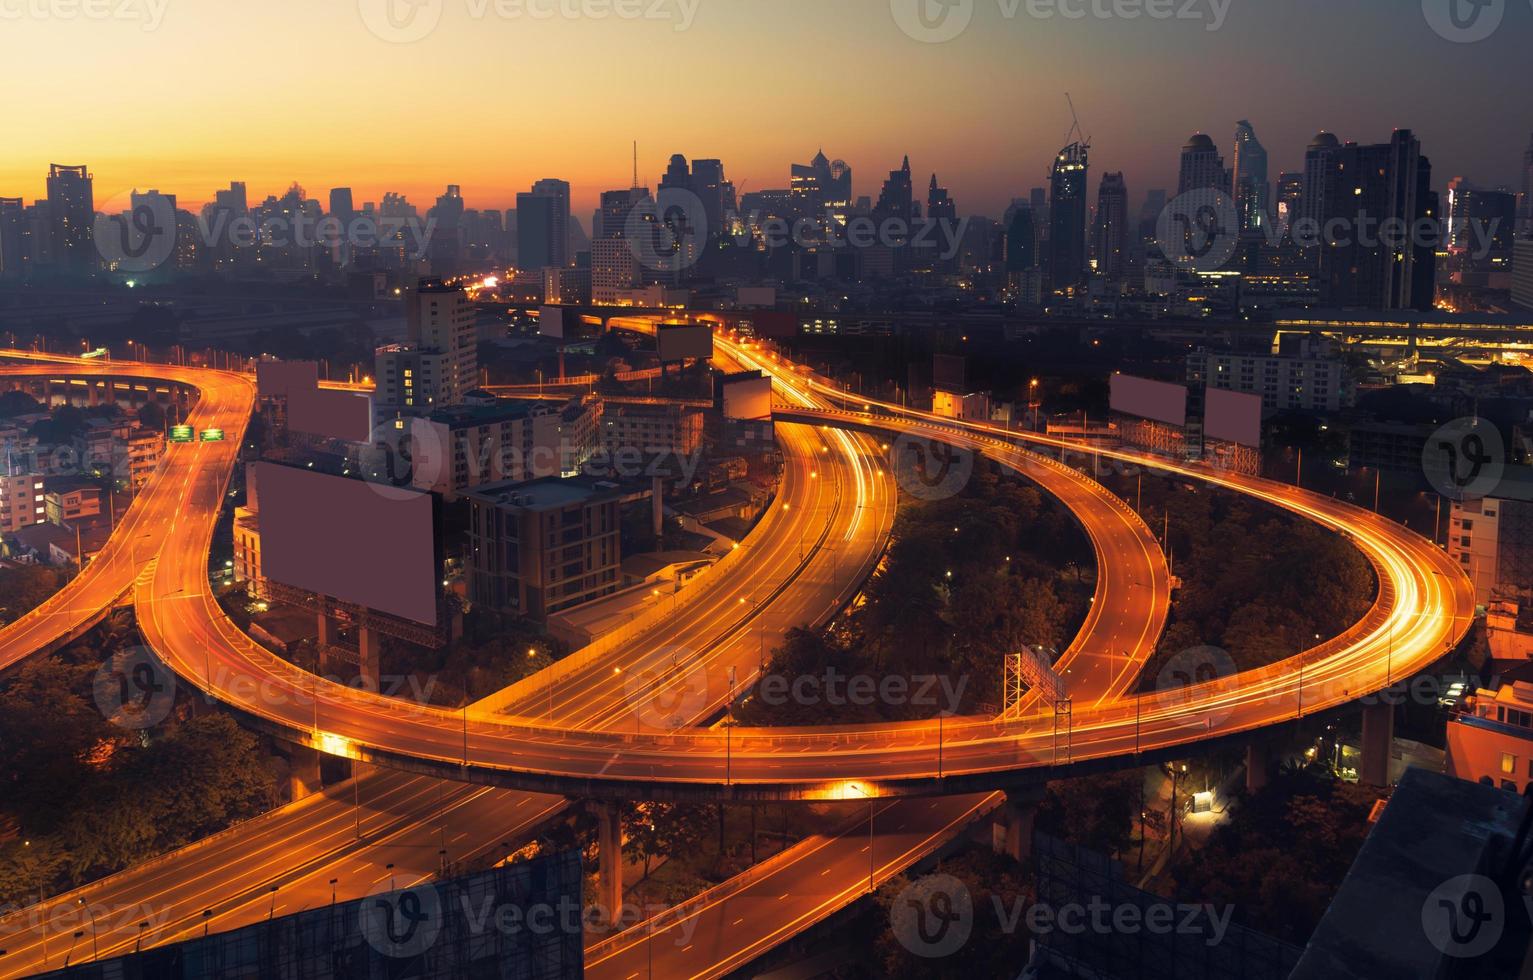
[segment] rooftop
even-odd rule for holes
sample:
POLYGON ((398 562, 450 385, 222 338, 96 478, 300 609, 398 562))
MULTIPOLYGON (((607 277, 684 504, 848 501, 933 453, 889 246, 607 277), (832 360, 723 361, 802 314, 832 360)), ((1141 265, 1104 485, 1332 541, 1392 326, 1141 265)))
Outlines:
POLYGON ((581 477, 565 479, 551 477, 527 482, 509 481, 475 488, 465 495, 468 499, 525 510, 536 511, 562 508, 575 504, 624 497, 624 492, 618 484, 581 477))

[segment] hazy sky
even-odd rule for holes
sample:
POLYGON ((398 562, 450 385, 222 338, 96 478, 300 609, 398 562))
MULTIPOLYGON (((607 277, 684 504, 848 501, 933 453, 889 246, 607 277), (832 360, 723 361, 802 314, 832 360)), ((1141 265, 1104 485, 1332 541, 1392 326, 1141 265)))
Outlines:
POLYGON ((639 140, 641 182, 653 186, 670 153, 721 158, 740 191, 786 186, 788 164, 807 161, 819 147, 855 167, 857 193, 874 195, 883 176, 908 152, 922 186, 935 169, 965 212, 998 214, 1009 199, 1043 183, 1048 163, 1070 126, 1067 90, 1094 145, 1092 188, 1103 170, 1125 170, 1135 206, 1147 188, 1174 186, 1178 147, 1194 130, 1210 132, 1228 155, 1236 120, 1249 117, 1272 156, 1272 172, 1299 167, 1305 143, 1321 127, 1356 141, 1384 141, 1395 126, 1417 130, 1441 185, 1455 173, 1485 184, 1515 183, 1533 124, 1527 53, 1533 40, 1533 1, 1494 0, 1504 20, 1488 40, 1453 44, 1434 31, 1427 10, 1453 0, 415 0, 0 0, 0 90, 6 91, 6 136, 0 144, 0 195, 39 197, 49 162, 91 165, 99 207, 153 186, 195 206, 233 178, 246 181, 255 200, 297 181, 321 201, 330 186, 352 185, 359 203, 399 189, 424 209, 448 183, 460 183, 471 207, 505 207, 537 177, 568 178, 583 220, 601 190, 629 185, 631 140, 639 140), (967 29, 939 44, 912 39, 951 33, 967 21, 967 29))

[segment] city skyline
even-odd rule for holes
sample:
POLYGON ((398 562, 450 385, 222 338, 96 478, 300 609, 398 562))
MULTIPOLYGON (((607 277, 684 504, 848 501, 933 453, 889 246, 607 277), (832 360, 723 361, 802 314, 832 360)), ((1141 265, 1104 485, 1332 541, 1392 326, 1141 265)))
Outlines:
POLYGON ((238 41, 262 53, 261 96, 251 99, 248 77, 187 66, 185 54, 233 28, 219 12, 170 7, 158 24, 30 17, 8 22, 18 43, 13 72, 44 71, 43 53, 68 42, 87 65, 78 78, 33 96, 33 115, 0 166, 0 186, 10 195, 39 198, 48 162, 90 164, 103 202, 157 185, 197 207, 231 179, 278 194, 295 180, 312 190, 351 185, 363 201, 394 189, 420 202, 456 182, 479 208, 509 208, 531 182, 554 173, 571 182, 574 213, 588 216, 602 193, 631 181, 633 139, 639 139, 641 183, 655 181, 672 152, 723 159, 741 193, 787 185, 787 168, 820 148, 851 163, 860 176, 856 193, 877 196, 875 178, 908 154, 922 177, 936 171, 965 213, 999 217, 1010 199, 1047 182, 1047 169, 1071 122, 1064 95, 1070 91, 1099 169, 1125 172, 1131 192, 1175 185, 1176 149, 1190 132, 1207 132, 1228 158, 1238 120, 1250 118, 1271 156, 1271 174, 1298 169, 1308 140, 1321 128, 1361 143, 1388 141, 1390 127, 1414 129, 1444 176, 1463 175, 1485 186, 1519 186, 1519 160, 1533 115, 1489 96, 1512 74, 1532 10, 1513 4, 1496 34, 1473 45, 1444 40, 1420 13, 1369 0, 1342 12, 1305 0, 1298 11, 1229 6, 1215 31, 1211 5, 1200 20, 1005 16, 1009 5, 974 3, 968 29, 944 44, 907 38, 890 3, 865 1, 796 20, 754 10, 698 6, 684 31, 680 19, 507 19, 488 8, 444 6, 435 31, 412 44, 388 43, 367 28, 366 5, 303 10, 302 20, 326 45, 286 51, 296 6, 278 2, 240 16, 238 41), (741 58, 737 42, 748 35, 762 51, 824 50, 822 38, 866 38, 852 56, 782 70, 813 88, 808 101, 778 99, 757 60, 741 58), (369 99, 313 97, 348 76, 325 65, 354 65, 366 79, 402 60, 452 81, 369 99), (674 99, 635 103, 621 79, 637 65, 674 63, 707 84, 678 84, 674 99), (1286 86, 1256 99, 1232 78, 1277 71, 1299 50, 1313 70, 1285 75, 1286 86), (528 81, 500 98, 507 64, 528 81), (966 98, 950 105, 955 85, 966 98), (238 102, 237 117, 219 108, 238 102))

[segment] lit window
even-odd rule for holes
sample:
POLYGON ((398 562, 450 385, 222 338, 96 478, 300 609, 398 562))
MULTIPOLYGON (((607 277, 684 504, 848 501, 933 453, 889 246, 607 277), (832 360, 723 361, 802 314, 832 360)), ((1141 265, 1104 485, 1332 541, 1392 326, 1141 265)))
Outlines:
POLYGON ((1501 757, 1501 772, 1508 775, 1515 774, 1517 767, 1517 760, 1514 755, 1507 753, 1503 753, 1501 757))

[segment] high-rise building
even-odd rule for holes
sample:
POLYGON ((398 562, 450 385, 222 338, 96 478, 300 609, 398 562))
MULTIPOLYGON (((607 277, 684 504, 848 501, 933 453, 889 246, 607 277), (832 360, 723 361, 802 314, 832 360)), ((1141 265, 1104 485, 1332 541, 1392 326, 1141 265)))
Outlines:
POLYGON ((435 206, 428 211, 431 232, 428 247, 432 273, 438 276, 451 276, 459 271, 463 245, 463 225, 465 206, 460 185, 448 185, 443 195, 437 198, 435 206))
POLYGON ((93 239, 94 206, 93 177, 86 166, 67 166, 52 164, 47 181, 49 227, 52 260, 58 269, 78 274, 86 274, 95 270, 98 264, 93 239))
POLYGON ((467 394, 478 386, 477 338, 475 328, 476 312, 465 291, 436 279, 423 279, 405 298, 408 344, 380 349, 377 355, 376 372, 378 389, 377 412, 381 419, 396 415, 421 415, 441 408, 463 404, 467 394))
POLYGON ((1326 196, 1326 181, 1330 172, 1328 165, 1329 156, 1340 148, 1339 140, 1331 133, 1323 131, 1314 137, 1306 149, 1300 217, 1311 222, 1319 222, 1324 212, 1326 196))
POLYGON ((1321 285, 1330 306, 1383 310, 1410 309, 1429 311, 1435 300, 1436 243, 1435 225, 1441 221, 1436 193, 1431 189, 1431 166, 1411 130, 1396 130, 1388 144, 1360 145, 1351 143, 1327 153, 1321 221, 1332 228, 1320 243, 1321 285), (1391 224, 1403 234, 1388 234, 1391 224))
POLYGON ((852 169, 842 160, 829 161, 821 149, 808 165, 792 165, 790 171, 790 192, 806 215, 819 216, 827 209, 838 214, 844 213, 852 204, 852 169))
POLYGON ((1235 140, 1232 189, 1239 217, 1241 232, 1259 230, 1269 218, 1268 153, 1257 138, 1253 127, 1249 121, 1241 120, 1237 125, 1235 140))
POLYGON ((1212 139, 1205 134, 1199 133, 1191 136, 1182 149, 1178 185, 1178 196, 1196 190, 1213 189, 1228 193, 1229 187, 1224 161, 1212 139))
POLYGON ((1293 224, 1302 214, 1305 177, 1302 172, 1283 172, 1279 175, 1277 183, 1275 220, 1280 228, 1291 228, 1293 224))
POLYGON ((722 162, 717 159, 695 159, 692 165, 692 191, 702 203, 706 214, 708 241, 714 242, 727 232, 726 224, 737 210, 734 185, 726 178, 722 162))
POLYGON ((939 186, 936 174, 932 173, 928 190, 926 217, 934 221, 956 222, 957 218, 956 204, 946 188, 939 186))
POLYGON ((1089 161, 1089 146, 1081 142, 1072 142, 1057 153, 1051 169, 1049 238, 1046 271, 1050 292, 1061 293, 1085 284, 1087 273, 1087 232, 1089 161))
POLYGON ((1511 299, 1514 304, 1526 310, 1533 310, 1533 238, 1525 237, 1515 241, 1511 293, 1511 299))
POLYGON ((1513 256, 1513 242, 1517 219, 1517 196, 1508 191, 1481 190, 1460 177, 1455 177, 1449 182, 1445 214, 1449 272, 1454 281, 1466 285, 1508 289, 1513 256))
POLYGON ((26 253, 25 244, 28 238, 26 231, 26 211, 22 198, 0 198, 0 279, 13 280, 25 279, 29 257, 26 253))
POLYGON ((1104 173, 1100 182, 1092 248, 1097 273, 1108 280, 1117 281, 1123 278, 1127 265, 1129 240, 1127 211, 1128 193, 1124 176, 1121 172, 1104 173))
MULTIPOLYGON (((329 214, 344 221, 350 221, 356 214, 352 188, 347 187, 340 187, 329 190, 329 214)), ((239 185, 242 191, 243 193, 243 185, 239 185)))
POLYGON ((517 216, 518 268, 530 272, 548 266, 562 267, 569 264, 570 186, 566 181, 555 179, 542 179, 533 184, 531 190, 517 195, 517 216))
POLYGON ((1523 160, 1521 197, 1521 210, 1522 222, 1520 233, 1525 236, 1533 237, 1533 136, 1530 136, 1529 145, 1525 152, 1523 160))
POLYGON ((878 200, 874 207, 875 220, 896 220, 911 221, 918 215, 918 209, 914 199, 911 167, 908 155, 905 155, 901 168, 890 172, 888 178, 882 186, 878 200))
POLYGON ((653 235, 654 209, 640 206, 651 197, 647 187, 603 192, 597 214, 599 228, 591 246, 591 284, 592 302, 597 305, 621 305, 627 293, 640 283, 639 242, 635 242, 635 235, 653 235))

